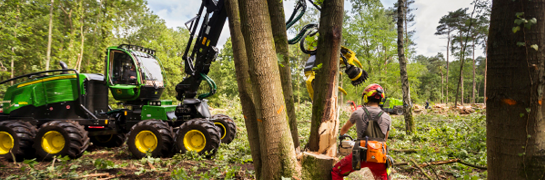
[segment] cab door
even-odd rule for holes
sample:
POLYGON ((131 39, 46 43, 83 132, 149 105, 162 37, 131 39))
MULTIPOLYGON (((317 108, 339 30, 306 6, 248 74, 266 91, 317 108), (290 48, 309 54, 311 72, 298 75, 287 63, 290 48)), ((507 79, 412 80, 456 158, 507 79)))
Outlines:
POLYGON ((141 83, 140 74, 137 70, 137 65, 132 55, 126 51, 122 49, 113 48, 109 48, 108 51, 106 70, 107 82, 112 94, 116 100, 127 101, 131 100, 135 100, 139 95, 139 91, 141 83))

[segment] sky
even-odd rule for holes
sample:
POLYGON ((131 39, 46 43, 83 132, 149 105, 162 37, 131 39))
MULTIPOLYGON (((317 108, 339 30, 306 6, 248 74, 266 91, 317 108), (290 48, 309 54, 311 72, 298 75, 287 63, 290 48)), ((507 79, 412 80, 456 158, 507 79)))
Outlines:
MULTIPOLYGON (((415 24, 409 28, 416 31, 413 40, 416 44, 415 50, 417 55, 434 56, 439 52, 446 54, 446 48, 447 40, 442 36, 438 36, 434 35, 436 28, 441 17, 445 15, 450 11, 454 11, 460 8, 470 7, 472 0, 416 0, 412 7, 418 9, 414 11, 415 17, 415 24)), ((171 28, 178 27, 185 27, 184 23, 196 15, 201 4, 202 0, 149 0, 148 6, 153 12, 166 21, 166 25, 171 28)), ((291 16, 296 0, 284 0, 284 7, 286 16, 291 16)), ((218 43, 218 47, 221 48, 229 36, 229 29, 226 22, 218 43)), ((397 0, 380 0, 385 7, 392 7, 397 0)), ((484 56, 483 50, 476 50, 476 56, 484 56)), ((345 0, 345 7, 350 8, 351 6, 349 2, 345 0)), ((307 3, 310 9, 311 5, 307 3)))

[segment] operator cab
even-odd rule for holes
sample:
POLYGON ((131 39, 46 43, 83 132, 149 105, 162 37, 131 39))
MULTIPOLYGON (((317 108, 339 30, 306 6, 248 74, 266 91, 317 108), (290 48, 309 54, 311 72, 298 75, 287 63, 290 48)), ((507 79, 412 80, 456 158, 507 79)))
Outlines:
POLYGON ((155 100, 159 99, 164 89, 164 84, 163 80, 162 67, 158 59, 154 55, 155 51, 145 48, 137 46, 124 44, 119 46, 109 47, 108 50, 106 73, 107 82, 112 94, 116 100, 125 101, 142 101, 155 100))

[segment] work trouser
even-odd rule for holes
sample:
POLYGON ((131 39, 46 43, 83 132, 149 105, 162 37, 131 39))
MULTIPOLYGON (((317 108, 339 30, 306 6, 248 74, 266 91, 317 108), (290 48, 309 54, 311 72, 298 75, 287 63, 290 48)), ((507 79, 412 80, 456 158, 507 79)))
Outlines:
MULTIPOLYGON (((342 180, 344 176, 347 176, 354 171, 352 167, 352 153, 347 156, 346 156, 339 162, 334 166, 331 172, 332 176, 332 180, 342 180)), ((366 167, 370 169, 375 179, 380 180, 388 180, 388 176, 386 166, 385 164, 374 163, 368 162, 363 162, 362 160, 361 165, 362 168, 366 167)))

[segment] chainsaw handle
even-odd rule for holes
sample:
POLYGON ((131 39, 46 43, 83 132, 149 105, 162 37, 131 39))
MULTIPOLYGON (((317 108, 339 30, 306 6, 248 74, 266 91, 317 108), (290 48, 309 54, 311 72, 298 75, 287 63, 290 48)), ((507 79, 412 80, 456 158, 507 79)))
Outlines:
POLYGON ((354 139, 350 136, 346 134, 344 134, 340 136, 339 139, 340 140, 342 141, 343 140, 346 138, 349 138, 352 142, 353 140, 354 139))

